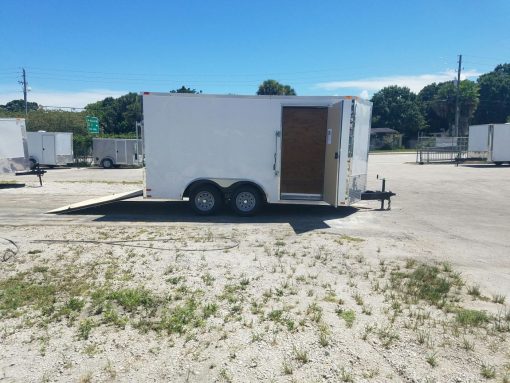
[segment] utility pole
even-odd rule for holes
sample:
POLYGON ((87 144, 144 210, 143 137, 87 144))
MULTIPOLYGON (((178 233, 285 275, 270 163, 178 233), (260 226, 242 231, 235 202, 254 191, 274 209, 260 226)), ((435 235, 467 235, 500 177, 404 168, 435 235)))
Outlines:
POLYGON ((21 81, 17 81, 23 86, 24 101, 25 107, 25 118, 26 120, 28 116, 28 112, 27 93, 27 89, 26 72, 24 68, 22 68, 22 79, 21 81))
POLYGON ((459 137, 459 132, 460 110, 460 79, 461 73, 462 59, 462 55, 459 55, 458 64, 457 78, 456 89, 456 100, 455 121, 455 137, 459 137))

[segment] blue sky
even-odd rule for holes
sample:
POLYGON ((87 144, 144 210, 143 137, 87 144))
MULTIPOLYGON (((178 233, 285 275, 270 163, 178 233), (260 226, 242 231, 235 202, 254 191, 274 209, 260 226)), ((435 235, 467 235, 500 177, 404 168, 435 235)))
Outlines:
POLYGON ((499 63, 510 62, 510 1, 506 0, 352 1, 329 0, 215 1, 181 0, 177 1, 53 0, 3 0, 0 6, 1 57, 0 64, 0 104, 22 96, 18 82, 21 66, 26 68, 30 88, 29 99, 41 104, 79 107, 109 95, 116 96, 132 91, 168 91, 184 85, 210 93, 254 94, 263 79, 272 78, 294 87, 299 95, 369 95, 388 84, 407 85, 416 92, 428 83, 453 79, 458 54, 462 52, 464 73, 469 79, 491 70, 499 63))

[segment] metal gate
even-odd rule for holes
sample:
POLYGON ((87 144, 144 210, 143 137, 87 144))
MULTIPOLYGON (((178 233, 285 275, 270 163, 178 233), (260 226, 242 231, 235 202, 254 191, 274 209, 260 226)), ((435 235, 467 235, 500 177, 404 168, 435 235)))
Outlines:
POLYGON ((468 158, 468 137, 446 137, 424 136, 418 137, 416 149, 417 151, 416 162, 421 164, 437 162, 457 162, 465 160, 468 158))

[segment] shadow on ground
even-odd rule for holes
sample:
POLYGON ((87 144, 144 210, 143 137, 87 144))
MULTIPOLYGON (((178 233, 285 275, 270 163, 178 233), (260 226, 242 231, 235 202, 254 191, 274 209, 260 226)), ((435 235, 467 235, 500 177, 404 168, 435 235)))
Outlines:
POLYGON ((72 215, 101 215, 94 221, 101 222, 124 222, 128 221, 139 222, 184 222, 207 223, 234 223, 238 224, 249 223, 289 223, 297 234, 319 229, 330 228, 324 221, 344 218, 356 213, 359 209, 352 207, 344 207, 336 208, 329 206, 283 205, 274 204, 265 206, 257 215, 250 217, 240 217, 225 208, 219 214, 212 216, 200 216, 195 214, 186 202, 136 201, 120 201, 105 205, 87 208, 67 214, 72 215))
POLYGON ((506 165, 497 166, 494 164, 464 164, 460 166, 472 168, 488 168, 497 169, 510 168, 510 165, 506 165))

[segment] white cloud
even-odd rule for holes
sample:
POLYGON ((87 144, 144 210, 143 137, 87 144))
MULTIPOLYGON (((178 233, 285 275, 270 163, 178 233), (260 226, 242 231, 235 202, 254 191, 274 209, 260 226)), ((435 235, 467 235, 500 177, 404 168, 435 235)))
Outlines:
MULTIPOLYGON (((452 70, 448 70, 446 71, 434 74, 426 74, 410 76, 401 75, 382 77, 375 77, 356 80, 323 82, 316 85, 318 88, 331 91, 347 88, 361 89, 363 96, 366 92, 367 96, 369 91, 377 91, 387 86, 394 85, 409 87, 413 92, 419 92, 425 86, 435 82, 443 82, 453 80, 456 78, 456 71, 452 70)), ((467 70, 461 73, 461 79, 477 77, 483 73, 481 73, 475 70, 467 70)))
POLYGON ((365 89, 360 92, 359 97, 363 99, 369 99, 369 94, 368 90, 365 89))
MULTIPOLYGON (((32 102, 36 102, 41 105, 48 106, 56 106, 65 107, 82 108, 89 104, 103 99, 107 97, 118 97, 129 92, 126 91, 122 91, 103 89, 87 89, 89 90, 76 91, 76 92, 52 90, 33 90, 28 93, 28 101, 32 102)), ((0 104, 4 104, 12 100, 23 98, 23 93, 20 91, 13 91, 11 86, 11 91, 4 91, 0 85, 0 104)))

